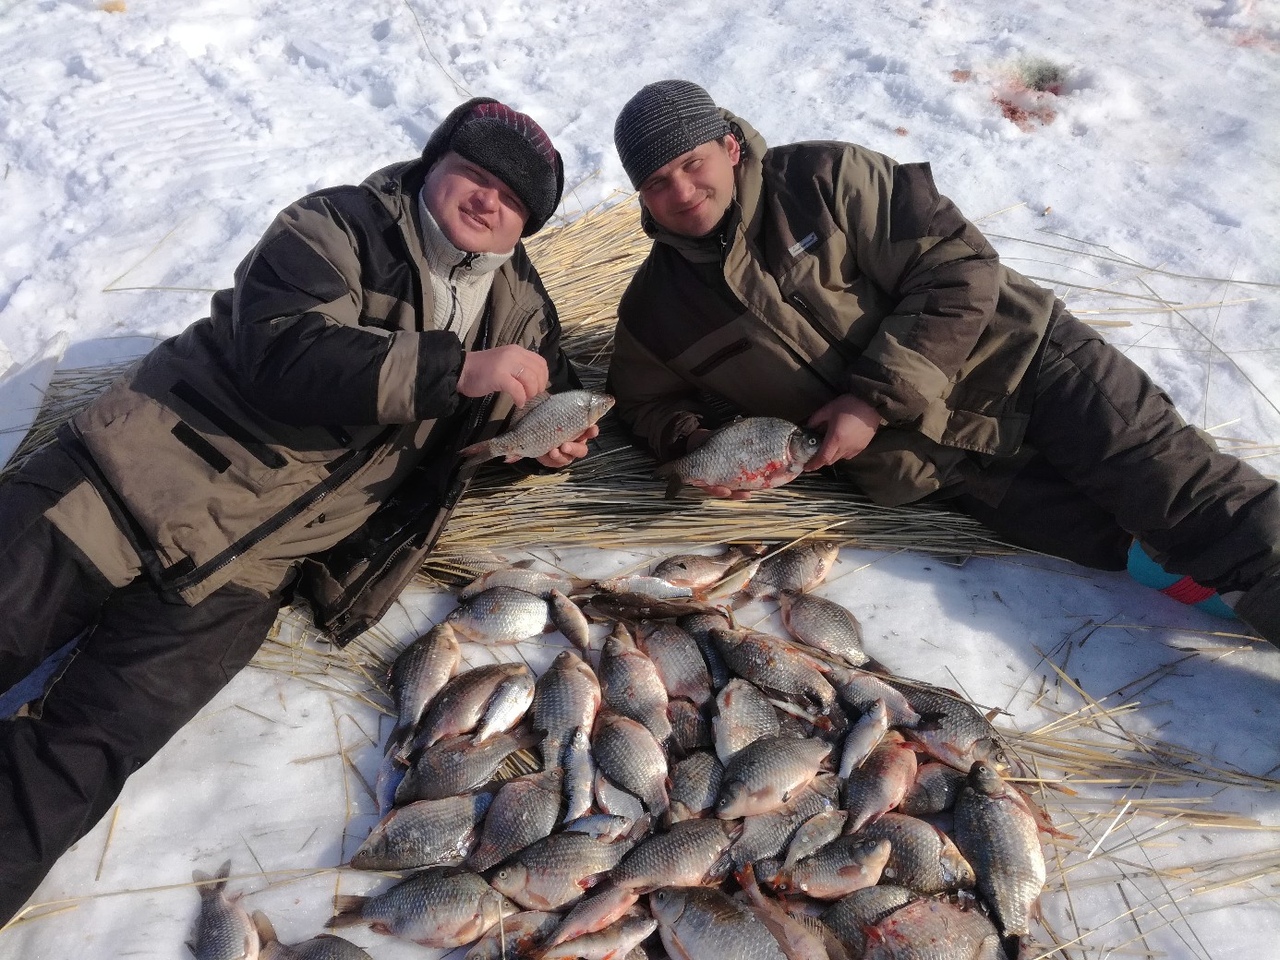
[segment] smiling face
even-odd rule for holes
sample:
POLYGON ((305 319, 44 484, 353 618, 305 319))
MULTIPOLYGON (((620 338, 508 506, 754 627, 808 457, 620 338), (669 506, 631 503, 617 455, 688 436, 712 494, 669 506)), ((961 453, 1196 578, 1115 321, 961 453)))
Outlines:
POLYGON ((734 186, 734 169, 741 156, 738 141, 731 135, 719 140, 709 141, 674 159, 651 174, 640 186, 639 191, 643 203, 658 224, 677 234, 690 237, 702 237, 711 233, 723 218, 733 198, 734 186))
POLYGON ((522 235, 528 216, 528 210, 514 192, 498 177, 450 150, 432 166, 426 177, 425 196, 427 207, 446 236, 460 251, 504 253, 513 249, 522 235))

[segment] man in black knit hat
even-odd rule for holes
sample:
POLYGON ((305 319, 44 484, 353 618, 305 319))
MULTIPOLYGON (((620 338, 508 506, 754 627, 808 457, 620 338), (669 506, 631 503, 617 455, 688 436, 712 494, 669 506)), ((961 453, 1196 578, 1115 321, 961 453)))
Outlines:
MULTIPOLYGON (((108 811, 124 783, 254 655, 283 605, 296 595, 309 601, 316 624, 341 644, 378 620, 420 566, 475 469, 461 464, 459 449, 496 433, 511 412, 537 394, 581 385, 562 351, 557 313, 519 240, 542 229, 560 202, 563 164, 545 132, 530 117, 494 100, 479 97, 455 108, 431 136, 421 157, 376 171, 361 184, 320 190, 285 207, 235 273, 234 286, 213 296, 210 315, 155 349, 99 397, 0 489, 0 692, 78 636, 75 654, 32 714, 0 721, 0 924, 20 909, 57 858, 108 811)), ((558 468, 585 454, 596 427, 538 459, 544 467, 558 468)))
POLYGON ((1003 265, 985 238, 935 187, 928 164, 903 164, 851 143, 813 142, 769 147, 747 121, 716 105, 706 90, 684 79, 647 84, 620 110, 614 144, 642 203, 642 225, 655 242, 622 298, 609 380, 617 414, 665 461, 704 442, 715 422, 704 400, 714 396, 744 414, 776 416, 824 430, 823 445, 805 469, 831 467, 879 504, 942 501, 985 522, 1009 542, 1100 569, 1125 570, 1177 600, 1244 621, 1273 643, 1280 643, 1280 488, 1238 459, 1219 452, 1179 416, 1169 399, 1138 367, 1072 315, 1052 293, 1003 265))

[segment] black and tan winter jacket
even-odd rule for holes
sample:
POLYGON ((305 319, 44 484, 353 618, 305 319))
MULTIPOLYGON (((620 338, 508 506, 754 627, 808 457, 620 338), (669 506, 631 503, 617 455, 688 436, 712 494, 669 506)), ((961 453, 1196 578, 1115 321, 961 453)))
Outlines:
MULTIPOLYGON (((308 588, 320 624, 346 638, 377 619, 416 569, 469 478, 459 475, 457 450, 467 442, 493 434, 512 407, 505 394, 472 401, 456 393, 465 347, 454 333, 429 330, 432 310, 415 204, 428 164, 421 160, 387 167, 358 186, 333 187, 310 195, 284 209, 236 272, 234 286, 213 296, 210 316, 155 349, 74 420, 69 441, 142 556, 144 567, 164 590, 192 603, 241 576, 284 535, 299 540, 299 529, 316 529, 315 541, 334 549, 308 561, 308 588), (384 509, 340 544, 324 543, 325 506, 335 501, 384 509)), ((578 383, 560 349, 559 320, 535 270, 520 246, 495 275, 485 314, 469 335, 475 349, 518 343, 547 357, 554 391, 578 383)))
POLYGON ((645 211, 642 224, 656 242, 622 298, 609 380, 619 414, 662 460, 675 455, 705 414, 699 395, 717 396, 745 414, 778 416, 801 423, 834 396, 849 392, 874 406, 886 423, 861 455, 840 465, 866 494, 885 505, 915 501, 944 487, 965 458, 1002 458, 1018 452, 1026 427, 1031 390, 1020 390, 1057 308, 1053 294, 1003 266, 987 241, 935 187, 927 164, 901 164, 857 145, 834 142, 797 143, 770 149, 746 122, 724 111, 744 150, 735 175, 737 196, 719 236, 694 241, 663 231, 645 211))

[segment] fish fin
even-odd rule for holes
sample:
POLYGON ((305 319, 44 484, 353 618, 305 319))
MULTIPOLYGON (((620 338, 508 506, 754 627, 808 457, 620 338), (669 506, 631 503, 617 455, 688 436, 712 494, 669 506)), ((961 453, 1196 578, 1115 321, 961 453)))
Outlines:
POLYGON ((364 904, 369 898, 364 896, 356 895, 339 894, 334 897, 335 915, 325 922, 325 928, 333 928, 357 925, 364 922, 361 912, 364 904))
POLYGON ((674 500, 678 498, 680 492, 684 485, 677 476, 672 475, 668 479, 665 495, 665 500, 674 500))
POLYGON ((272 923, 265 913, 259 910, 256 910, 252 912, 251 918, 258 935, 260 943, 264 944, 278 942, 278 937, 272 923))
POLYGON ((203 886, 208 885, 211 891, 220 891, 224 889, 230 873, 231 860, 226 860, 215 874, 208 874, 200 870, 193 871, 192 876, 194 882, 203 886))
POLYGON ((500 454, 493 449, 492 440, 485 440, 466 446, 459 451, 459 455, 462 459, 462 466, 467 467, 475 464, 482 463, 500 454))

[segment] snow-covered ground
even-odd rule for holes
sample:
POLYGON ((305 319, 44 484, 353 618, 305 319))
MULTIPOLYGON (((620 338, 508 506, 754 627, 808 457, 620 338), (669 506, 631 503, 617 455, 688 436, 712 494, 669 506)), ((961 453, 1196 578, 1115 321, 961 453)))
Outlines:
MULTIPOLYGON (((1146 3, 1135 0, 947 0, 646 3, 374 0, 189 0, 183 3, 16 0, 0 16, 0 370, 0 430, 21 428, 52 365, 109 362, 198 318, 278 208, 316 187, 358 180, 380 166, 415 154, 439 119, 467 95, 497 96, 544 124, 566 159, 565 221, 628 188, 610 140, 615 112, 642 83, 671 76, 695 80, 775 142, 820 138, 852 139, 904 161, 930 160, 937 181, 1017 269, 1050 283, 1083 318, 1098 322, 1167 388, 1184 414, 1271 475, 1280 474, 1280 106, 1280 1, 1252 0, 1146 3), (1026 89, 1029 76, 1057 93, 1026 89)), ((843 602, 863 620, 868 649, 895 671, 962 689, 979 703, 1005 709, 1002 726, 1029 733, 1055 721, 1054 743, 1097 742, 1109 731, 1113 750, 1148 766, 1118 772, 1075 761, 1116 780, 1052 793, 1063 866, 1052 870, 1045 914, 1070 956, 1266 957, 1280 932, 1275 896, 1280 812, 1272 773, 1280 762, 1276 650, 1217 632, 1234 626, 1176 606, 1127 579, 1038 558, 978 559, 959 567, 915 555, 847 549, 821 594, 843 602), (1171 807, 1199 811, 1200 822, 1168 820, 1171 807), (1171 782, 1173 761, 1182 761, 1188 782, 1171 782)), ((0 931, 0 957, 176 957, 198 908, 190 872, 233 860, 232 888, 272 918, 286 943, 319 933, 335 892, 365 892, 383 880, 337 869, 374 822, 374 803, 355 772, 370 780, 388 723, 347 664, 317 676, 321 653, 273 645, 131 782, 114 811, 59 864, 34 899, 62 907, 0 931)), ((415 588, 380 631, 379 646, 401 644, 453 606, 448 595, 415 588)), ((643 555, 574 550, 564 555, 535 543, 537 556, 583 576, 631 568, 643 555)), ((422 947, 350 930, 378 958, 423 956, 422 947)), ((548 661, 559 636, 496 654, 548 661)), ((777 626, 772 603, 745 610, 756 623, 777 626)))

